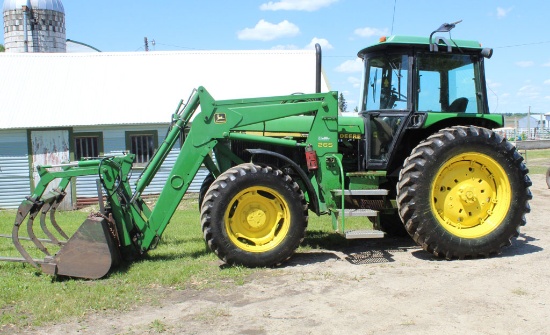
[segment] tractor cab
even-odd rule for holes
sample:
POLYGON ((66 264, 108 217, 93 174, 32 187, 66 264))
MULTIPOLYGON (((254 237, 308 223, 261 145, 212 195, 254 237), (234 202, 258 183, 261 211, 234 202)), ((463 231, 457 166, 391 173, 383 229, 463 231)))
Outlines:
POLYGON ((429 38, 402 36, 382 37, 378 43, 359 51, 358 56, 363 59, 364 67, 360 109, 365 121, 365 127, 367 131, 366 169, 385 169, 399 137, 403 134, 403 130, 423 127, 429 115, 441 120, 463 116, 476 116, 489 113, 486 95, 483 59, 491 56, 492 50, 482 48, 479 42, 433 37, 434 33, 438 31, 449 31, 455 24, 441 25, 429 38))

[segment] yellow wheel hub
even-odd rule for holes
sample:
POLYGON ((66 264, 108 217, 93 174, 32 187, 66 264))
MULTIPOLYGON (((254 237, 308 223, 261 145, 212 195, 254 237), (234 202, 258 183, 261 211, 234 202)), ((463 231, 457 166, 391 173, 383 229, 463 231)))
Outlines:
POLYGON ((465 238, 477 238, 487 235, 500 225, 506 216, 509 209, 512 197, 510 183, 505 171, 499 163, 489 156, 474 152, 469 152, 454 157, 445 163, 438 171, 431 189, 431 208, 439 223, 448 231, 457 236, 465 238))
POLYGON ((280 194, 271 188, 257 186, 244 189, 235 196, 231 201, 225 213, 224 218, 226 230, 231 241, 240 248, 249 252, 264 252, 272 249, 282 242, 285 238, 289 230, 291 217, 288 204, 280 194))

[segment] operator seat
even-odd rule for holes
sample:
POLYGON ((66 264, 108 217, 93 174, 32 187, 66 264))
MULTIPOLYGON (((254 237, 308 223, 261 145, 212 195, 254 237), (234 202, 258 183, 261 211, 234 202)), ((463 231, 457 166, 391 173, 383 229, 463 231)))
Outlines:
POLYGON ((463 113, 466 111, 469 100, 465 97, 461 97, 456 99, 450 104, 448 109, 447 112, 456 113, 463 113))

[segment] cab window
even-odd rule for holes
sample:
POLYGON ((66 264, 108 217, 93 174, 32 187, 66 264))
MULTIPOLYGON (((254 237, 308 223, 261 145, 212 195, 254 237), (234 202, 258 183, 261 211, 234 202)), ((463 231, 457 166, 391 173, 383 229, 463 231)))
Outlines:
POLYGON ((476 69, 473 57, 469 55, 453 55, 431 54, 427 53, 417 55, 418 81, 417 88, 416 111, 433 112, 466 113, 478 113, 477 91, 476 78, 476 69))
POLYGON ((400 54, 388 54, 368 59, 366 72, 368 76, 368 86, 366 89, 365 99, 366 110, 386 110, 390 109, 403 110, 407 109, 407 102, 408 62, 408 56, 400 54))

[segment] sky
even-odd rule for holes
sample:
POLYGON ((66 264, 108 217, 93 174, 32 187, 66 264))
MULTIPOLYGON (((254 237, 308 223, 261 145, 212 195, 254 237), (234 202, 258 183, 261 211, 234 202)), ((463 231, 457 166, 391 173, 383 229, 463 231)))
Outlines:
POLYGON ((451 33, 452 38, 477 40, 485 47, 494 48, 493 58, 486 60, 486 72, 490 109, 492 113, 550 113, 550 35, 546 26, 550 5, 549 0, 526 0, 522 1, 504 0, 327 0, 176 0, 62 0, 65 9, 67 38, 88 44, 104 52, 127 52, 144 51, 144 37, 148 38, 150 50, 234 50, 299 49, 312 48, 316 42, 323 47, 323 67, 332 89, 343 93, 351 112, 358 104, 361 64, 356 55, 359 50, 377 42, 381 36, 398 35, 427 36, 442 24, 462 20, 451 33))

